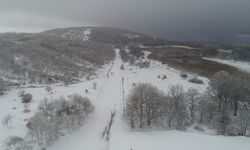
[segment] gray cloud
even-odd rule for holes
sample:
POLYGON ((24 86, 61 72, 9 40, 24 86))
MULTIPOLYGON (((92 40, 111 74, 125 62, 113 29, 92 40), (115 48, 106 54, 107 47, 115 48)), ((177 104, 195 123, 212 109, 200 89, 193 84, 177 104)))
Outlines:
POLYGON ((250 22, 249 10, 250 10, 250 0, 0 0, 0 32, 8 30, 36 32, 42 30, 58 27, 95 25, 102 26, 111 26, 125 28, 147 33, 171 39, 184 40, 207 40, 228 41, 232 40, 237 33, 241 32, 249 32, 250 22))

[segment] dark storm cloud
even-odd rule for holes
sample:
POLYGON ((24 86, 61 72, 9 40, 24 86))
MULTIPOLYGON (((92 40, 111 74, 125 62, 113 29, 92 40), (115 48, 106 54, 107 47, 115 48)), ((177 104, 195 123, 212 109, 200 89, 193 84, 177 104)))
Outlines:
POLYGON ((111 26, 120 27, 135 30, 168 38, 190 40, 231 40, 236 33, 249 32, 250 22, 250 0, 38 0, 0 0, 0 31, 12 30, 23 31, 37 31, 50 28, 70 26, 84 26, 88 25, 111 26))

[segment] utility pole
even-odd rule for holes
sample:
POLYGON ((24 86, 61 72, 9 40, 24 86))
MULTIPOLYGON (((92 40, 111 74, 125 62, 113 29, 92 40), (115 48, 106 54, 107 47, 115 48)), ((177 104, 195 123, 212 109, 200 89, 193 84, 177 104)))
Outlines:
POLYGON ((124 77, 122 77, 122 81, 123 95, 123 111, 125 114, 125 97, 124 94, 125 96, 124 91, 124 77))

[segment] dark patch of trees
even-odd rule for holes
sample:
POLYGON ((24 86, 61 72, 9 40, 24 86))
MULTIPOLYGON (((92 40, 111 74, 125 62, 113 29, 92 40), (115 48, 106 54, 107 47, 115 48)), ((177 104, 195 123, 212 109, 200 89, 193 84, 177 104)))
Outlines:
POLYGON ((222 71, 213 75, 209 84, 209 87, 206 92, 202 93, 195 89, 191 88, 185 91, 181 85, 175 85, 170 87, 167 93, 162 92, 156 87, 148 83, 139 83, 134 86, 127 98, 125 113, 126 120, 132 129, 154 127, 158 127, 160 126, 164 128, 184 130, 192 124, 197 123, 205 125, 215 130, 218 134, 225 135, 238 135, 247 136, 250 131, 250 85, 249 81, 242 78, 237 78, 230 75, 226 72, 222 71))

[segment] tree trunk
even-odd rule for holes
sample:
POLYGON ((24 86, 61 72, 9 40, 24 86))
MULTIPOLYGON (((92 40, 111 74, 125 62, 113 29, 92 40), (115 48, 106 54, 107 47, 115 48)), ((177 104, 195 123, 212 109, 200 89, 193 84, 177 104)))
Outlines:
POLYGON ((151 120, 149 118, 147 121, 147 125, 150 126, 151 124, 151 120))
POLYGON ((234 100, 234 116, 237 116, 238 106, 238 100, 234 100))

